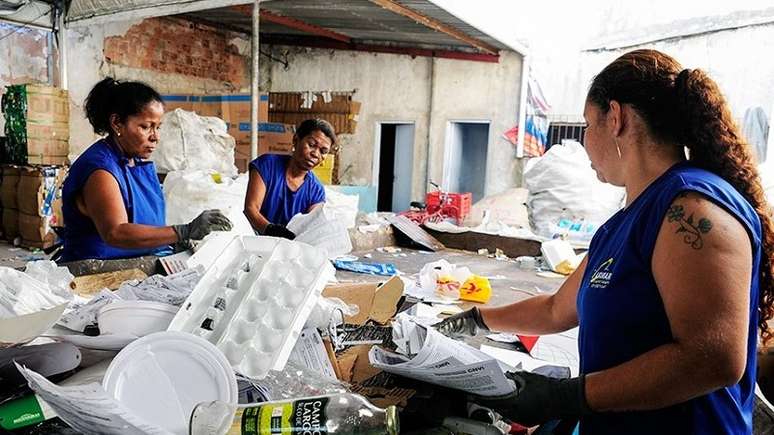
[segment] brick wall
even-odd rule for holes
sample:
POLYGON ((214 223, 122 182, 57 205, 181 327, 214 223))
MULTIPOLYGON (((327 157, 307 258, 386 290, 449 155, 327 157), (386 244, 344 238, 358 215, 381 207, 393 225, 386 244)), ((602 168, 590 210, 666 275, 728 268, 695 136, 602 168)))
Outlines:
MULTIPOLYGON (((0 73, 0 95, 5 92, 5 86, 9 85, 27 83, 48 83, 49 75, 47 59, 48 53, 47 32, 38 29, 22 28, 13 24, 0 22, 0 73)), ((4 118, 0 113, 0 136, 4 136, 4 118)), ((56 67, 58 57, 54 56, 52 64, 56 67)), ((51 73, 55 78, 58 73, 56 69, 51 73)))
POLYGON ((229 42, 234 37, 233 33, 175 18, 158 18, 145 20, 133 26, 122 36, 107 37, 104 42, 104 55, 108 63, 153 71, 215 80, 229 83, 238 89, 249 85, 249 58, 240 55, 237 48, 229 42))

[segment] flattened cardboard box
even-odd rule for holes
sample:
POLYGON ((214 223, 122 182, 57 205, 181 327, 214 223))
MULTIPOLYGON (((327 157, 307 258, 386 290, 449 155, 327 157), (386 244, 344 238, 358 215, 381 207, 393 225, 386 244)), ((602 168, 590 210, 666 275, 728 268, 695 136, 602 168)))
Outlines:
POLYGON ((27 100, 27 108, 26 121, 33 123, 69 123, 69 99, 67 91, 59 88, 42 85, 25 84, 27 100))
POLYGON ((46 216, 30 215, 23 213, 18 213, 18 232, 22 239, 22 246, 29 248, 37 248, 44 249, 53 245, 56 241, 56 236, 51 227, 52 216, 46 216))
MULTIPOLYGON (((18 204, 19 211, 30 215, 47 216, 51 216, 55 214, 53 208, 55 200, 60 197, 60 190, 66 174, 65 168, 51 167, 22 167, 21 172, 17 188, 18 204)), ((52 225, 61 225, 57 222, 53 222, 52 225)))
MULTIPOLYGON (((295 130, 293 126, 273 123, 263 123, 259 125, 258 142, 258 155, 269 154, 280 154, 287 155, 291 154, 293 136, 295 130)), ((251 147, 248 138, 248 142, 237 142, 235 150, 235 164, 240 172, 246 172, 248 164, 251 160, 251 147)))
POLYGON ((403 294, 404 286, 399 276, 394 276, 381 285, 377 283, 346 283, 329 286, 324 289, 322 295, 331 298, 338 298, 349 304, 357 305, 360 311, 352 316, 346 316, 344 320, 350 324, 363 325, 372 320, 379 324, 386 324, 395 314, 397 310, 397 304, 403 294))

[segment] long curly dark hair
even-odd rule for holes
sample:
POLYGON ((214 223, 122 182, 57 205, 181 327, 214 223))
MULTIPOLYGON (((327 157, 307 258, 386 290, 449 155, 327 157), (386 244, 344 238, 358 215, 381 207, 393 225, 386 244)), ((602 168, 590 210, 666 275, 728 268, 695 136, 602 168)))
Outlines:
POLYGON ((611 100, 630 105, 640 114, 655 136, 668 143, 675 143, 688 148, 690 161, 697 166, 717 174, 731 184, 755 209, 762 225, 762 256, 760 268, 760 291, 758 304, 759 316, 758 327, 764 344, 774 336, 767 323, 774 315, 774 223, 772 219, 772 210, 766 200, 751 148, 742 135, 731 114, 729 106, 716 83, 700 69, 684 69, 674 58, 655 50, 644 49, 629 52, 619 57, 598 74, 592 82, 587 99, 606 112, 611 100))

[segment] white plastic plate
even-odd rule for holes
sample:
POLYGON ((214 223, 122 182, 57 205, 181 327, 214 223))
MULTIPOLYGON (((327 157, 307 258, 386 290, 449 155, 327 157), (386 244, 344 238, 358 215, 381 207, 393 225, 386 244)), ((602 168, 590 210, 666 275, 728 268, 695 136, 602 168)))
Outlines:
POLYGON ((238 391, 235 375, 229 363, 221 352, 206 340, 186 333, 165 331, 148 335, 133 342, 118 354, 108 368, 102 383, 105 390, 136 415, 146 421, 176 434, 187 434, 190 415, 197 403, 217 400, 236 405, 238 391))

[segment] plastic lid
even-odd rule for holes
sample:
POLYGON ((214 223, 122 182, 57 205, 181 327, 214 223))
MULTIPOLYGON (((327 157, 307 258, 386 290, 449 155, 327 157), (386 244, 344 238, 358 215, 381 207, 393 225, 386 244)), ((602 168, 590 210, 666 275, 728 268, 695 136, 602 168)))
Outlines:
POLYGON ((201 338, 187 333, 166 331, 148 335, 133 342, 118 354, 107 369, 102 386, 130 411, 147 422, 175 433, 188 433, 189 416, 199 402, 220 401, 236 405, 238 392, 235 374, 225 356, 212 344, 201 338))
POLYGON ((393 404, 385 409, 386 415, 386 427, 388 435, 398 435, 400 431, 399 419, 397 409, 393 404))
POLYGON ((166 312, 173 314, 177 314, 179 307, 165 303, 153 301, 132 300, 130 301, 115 301, 103 307, 100 311, 102 313, 114 310, 125 310, 129 311, 140 310, 154 310, 166 312))

